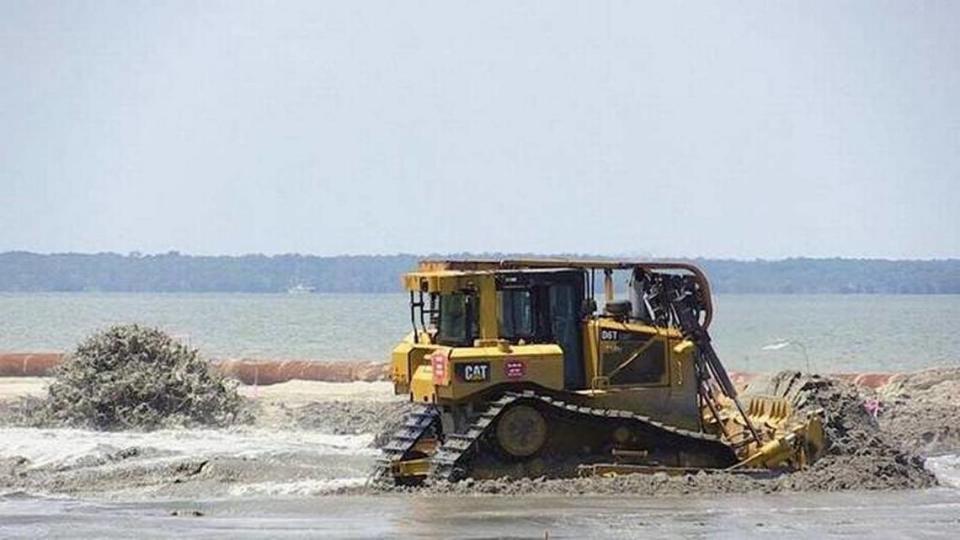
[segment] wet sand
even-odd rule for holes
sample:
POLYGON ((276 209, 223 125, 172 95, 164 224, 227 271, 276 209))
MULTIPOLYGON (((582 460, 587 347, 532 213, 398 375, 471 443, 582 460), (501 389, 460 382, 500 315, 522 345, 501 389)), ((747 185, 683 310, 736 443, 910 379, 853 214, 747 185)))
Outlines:
POLYGON ((128 538, 134 530, 138 538, 196 537, 208 538, 416 538, 428 540, 455 538, 567 539, 602 538, 906 538, 954 538, 960 523, 960 491, 939 488, 921 491, 806 493, 770 495, 685 496, 649 497, 603 496, 589 497, 539 496, 524 498, 522 504, 512 497, 449 496, 442 499, 393 495, 326 497, 261 497, 212 500, 171 500, 140 502, 96 502, 58 499, 0 498, 0 536, 70 538, 83 537, 128 538))
POLYGON ((679 477, 635 475, 622 477, 441 483, 416 490, 379 490, 363 485, 377 454, 378 436, 399 419, 407 408, 404 398, 393 396, 389 383, 375 382, 332 383, 296 381, 261 387, 241 386, 255 413, 254 424, 221 430, 168 430, 148 433, 126 432, 107 433, 67 429, 41 429, 16 426, 15 410, 23 398, 43 396, 46 379, 0 378, 0 445, 0 493, 25 493, 35 495, 64 495, 102 500, 208 499, 226 497, 347 495, 385 497, 416 497, 496 495, 550 496, 609 495, 665 496, 919 489, 937 486, 937 478, 924 467, 924 457, 956 452, 960 446, 959 369, 923 370, 876 391, 825 378, 765 378, 750 384, 790 394, 799 406, 821 406, 828 410, 827 428, 834 442, 829 454, 808 470, 771 479, 756 479, 728 474, 701 474, 679 477), (876 419, 863 407, 867 401, 876 399, 880 405, 876 419))

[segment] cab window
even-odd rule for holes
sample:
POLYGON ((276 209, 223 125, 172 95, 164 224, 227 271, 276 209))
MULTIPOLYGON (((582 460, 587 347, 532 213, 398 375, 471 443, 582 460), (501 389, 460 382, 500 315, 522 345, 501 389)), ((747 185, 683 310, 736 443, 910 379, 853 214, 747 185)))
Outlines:
POLYGON ((663 338, 653 336, 648 334, 601 330, 602 375, 608 377, 611 385, 658 385, 667 383, 666 349, 663 338))
POLYGON ((440 305, 439 322, 437 336, 437 342, 444 345, 453 346, 467 346, 471 345, 476 333, 477 326, 476 321, 477 314, 476 303, 473 295, 465 293, 453 293, 440 295, 440 305))
POLYGON ((498 300, 497 304, 498 334, 503 339, 514 340, 524 338, 530 339, 534 334, 534 323, 533 308, 530 291, 525 289, 505 289, 497 292, 498 300))

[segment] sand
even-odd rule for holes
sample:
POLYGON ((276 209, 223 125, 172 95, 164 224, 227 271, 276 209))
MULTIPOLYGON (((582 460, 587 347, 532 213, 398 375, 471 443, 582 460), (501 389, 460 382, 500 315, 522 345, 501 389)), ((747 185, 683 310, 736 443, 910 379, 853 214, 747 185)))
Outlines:
MULTIPOLYGON (((223 430, 190 430, 147 433, 104 433, 16 427, 15 409, 23 398, 43 396, 46 380, 39 378, 0 378, 0 437, 0 492, 17 491, 107 498, 237 496, 251 493, 290 495, 376 494, 385 492, 363 485, 384 438, 375 435, 387 432, 409 408, 403 397, 394 396, 388 382, 333 383, 294 381, 262 387, 242 386, 242 394, 252 402, 255 424, 223 430)), ((826 429, 832 442, 827 455, 806 471, 761 479, 725 473, 674 477, 661 474, 599 478, 472 481, 432 484, 420 489, 387 489, 390 493, 409 492, 411 496, 632 494, 641 496, 699 494, 912 489, 936 486, 936 478, 924 468, 924 456, 960 451, 960 399, 960 368, 911 373, 876 391, 828 378, 785 373, 753 381, 749 391, 787 395, 799 408, 822 407, 827 411, 826 429), (875 418, 868 408, 874 399, 880 405, 875 418)))
POLYGON ((960 368, 938 368, 902 375, 877 393, 881 408, 879 418, 884 429, 897 434, 902 445, 909 449, 928 455, 954 451, 960 447, 960 368))
POLYGON ((8 403, 22 397, 42 397, 46 392, 46 388, 51 379, 43 377, 0 377, 0 403, 8 403))

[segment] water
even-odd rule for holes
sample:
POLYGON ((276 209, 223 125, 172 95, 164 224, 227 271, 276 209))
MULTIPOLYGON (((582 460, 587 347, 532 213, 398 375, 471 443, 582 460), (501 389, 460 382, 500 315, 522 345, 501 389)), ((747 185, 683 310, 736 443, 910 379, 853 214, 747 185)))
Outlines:
MULTIPOLYGON (((90 331, 115 323, 134 322, 156 325, 200 348, 205 354, 216 357, 233 357, 386 360, 393 345, 410 330, 406 294, 335 295, 167 294, 69 293, 26 294, 0 294, 0 351, 66 351, 90 331)), ((855 371, 905 371, 936 365, 957 365, 960 360, 960 332, 955 331, 960 317, 960 295, 917 296, 901 295, 719 295, 716 299, 717 311, 712 331, 717 350, 730 369, 752 371, 773 370, 790 367, 832 372, 855 371)))
POLYGON ((39 294, 0 294, 0 351, 61 351, 70 349, 78 340, 95 329, 118 323, 135 322, 158 326, 199 348, 207 355, 222 357, 337 359, 386 359, 393 344, 409 332, 408 296, 400 294, 377 295, 325 294, 289 295, 285 294, 200 294, 43 293, 39 294))
POLYGON ((960 491, 940 488, 920 492, 792 494, 667 498, 609 497, 528 497, 519 505, 516 499, 488 497, 451 497, 435 498, 408 496, 234 499, 230 500, 115 503, 10 496, 0 499, 0 533, 6 537, 82 537, 125 538, 136 532, 138 538, 194 537, 215 538, 544 538, 559 539, 602 538, 846 538, 867 536, 871 538, 955 538, 960 522, 960 491), (173 511, 199 510, 203 516, 172 516, 173 511))
POLYGON ((375 457, 379 453, 370 446, 374 434, 336 435, 306 430, 300 431, 280 431, 256 429, 222 430, 209 429, 105 432, 63 428, 49 429, 6 427, 0 429, 3 439, 0 457, 22 456, 29 459, 32 467, 69 467, 98 462, 102 458, 125 448, 137 448, 140 453, 152 459, 189 456, 199 458, 227 455, 238 458, 261 459, 281 457, 285 455, 309 453, 326 456, 360 456, 375 457))
POLYGON ((960 295, 938 296, 888 295, 722 295, 716 299, 716 313, 712 333, 719 355, 731 368, 746 371, 760 371, 802 367, 809 361, 811 371, 826 372, 889 371, 909 371, 932 366, 960 364, 960 332, 956 332, 960 314, 960 295), (766 346, 786 342, 791 344, 777 350, 763 350, 766 346))

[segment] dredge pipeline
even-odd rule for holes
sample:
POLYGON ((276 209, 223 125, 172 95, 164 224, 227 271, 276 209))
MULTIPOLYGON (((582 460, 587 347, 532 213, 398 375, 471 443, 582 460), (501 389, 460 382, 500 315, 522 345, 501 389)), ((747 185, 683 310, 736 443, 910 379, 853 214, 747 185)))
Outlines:
MULTIPOLYGON (((212 366, 224 375, 233 378, 246 385, 269 385, 295 380, 339 382, 365 381, 370 382, 387 380, 389 375, 388 365, 380 362, 362 361, 323 361, 268 359, 213 359, 212 366)), ((65 355, 61 353, 0 353, 0 377, 47 377, 53 375, 53 370, 64 361, 65 355)))
MULTIPOLYGON (((215 368, 225 375, 236 379, 245 385, 269 385, 295 380, 338 382, 364 381, 369 382, 390 380, 389 364, 375 361, 328 360, 304 360, 225 358, 210 360, 215 368)), ((47 377, 52 375, 53 370, 63 362, 65 355, 61 353, 41 352, 11 352, 0 354, 0 377, 47 377)), ((875 389, 902 382, 909 374, 864 372, 831 374, 826 375, 858 386, 875 389)), ((729 376, 736 386, 741 387, 756 379, 760 374, 751 372, 733 372, 729 376)))

